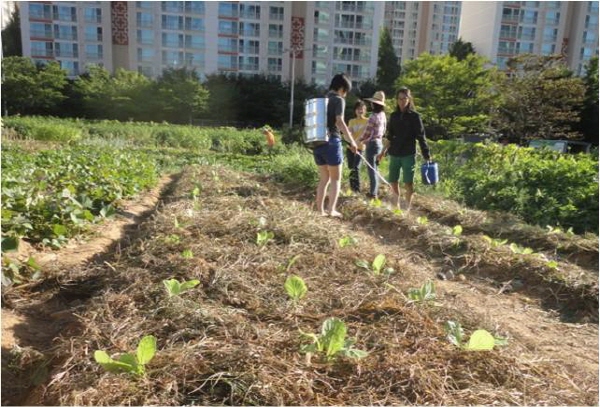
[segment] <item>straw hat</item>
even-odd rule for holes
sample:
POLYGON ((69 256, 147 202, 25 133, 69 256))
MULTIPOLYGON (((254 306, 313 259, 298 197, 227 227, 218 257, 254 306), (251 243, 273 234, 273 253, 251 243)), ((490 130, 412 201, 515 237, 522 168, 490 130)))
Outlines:
POLYGON ((385 95, 383 91, 378 91, 376 92, 375 92, 372 98, 367 98, 364 100, 370 101, 370 102, 384 106, 385 106, 385 95))

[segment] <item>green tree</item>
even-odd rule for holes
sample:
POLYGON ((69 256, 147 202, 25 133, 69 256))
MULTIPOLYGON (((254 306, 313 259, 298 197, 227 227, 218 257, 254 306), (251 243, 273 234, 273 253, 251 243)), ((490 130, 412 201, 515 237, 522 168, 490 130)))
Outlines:
POLYGON ((539 138, 546 139, 569 138, 579 138, 579 134, 571 130, 573 126, 579 119, 578 113, 584 97, 585 89, 582 79, 574 76, 572 72, 568 69, 560 55, 541 56, 530 54, 522 54, 509 60, 507 64, 508 72, 500 83, 501 104, 494 117, 496 125, 502 132, 522 141, 539 138))
POLYGON ((467 56, 476 53, 474 48, 471 42, 465 42, 460 38, 452 44, 449 49, 449 54, 454 57, 459 61, 465 60, 467 56))
POLYGON ((200 114, 206 109, 209 98, 209 91, 200 83, 198 75, 194 70, 190 70, 185 68, 173 68, 165 70, 157 82, 157 89, 162 111, 168 121, 176 123, 191 123, 192 119, 200 114))
POLYGON ((391 95, 394 91, 394 84, 401 72, 401 68, 398 62, 398 58, 395 52, 390 34, 388 28, 383 28, 380 35, 379 42, 378 59, 376 79, 377 87, 385 92, 386 96, 391 95))
POLYGON ((583 135, 586 141, 598 145, 598 132, 599 124, 598 120, 599 116, 599 96, 598 73, 598 57, 593 57, 586 66, 586 73, 583 79, 585 87, 585 94, 582 108, 580 114, 580 122, 578 128, 583 135))
POLYGON ((4 29, 1 31, 2 49, 2 53, 3 57, 18 56, 22 56, 22 43, 21 39, 20 16, 18 6, 14 3, 15 5, 10 14, 8 22, 4 29))
POLYGON ((75 81, 74 88, 79 95, 83 103, 83 110, 86 118, 112 118, 112 111, 113 89, 111 78, 109 71, 102 67, 95 65, 88 66, 87 72, 80 76, 75 81))
POLYGON ((245 108, 238 103, 241 98, 241 93, 237 83, 237 78, 231 74, 213 74, 208 76, 203 85, 209 92, 208 109, 199 116, 207 120, 230 121, 237 121, 240 109, 245 108))
POLYGON ((417 109, 422 115, 428 137, 435 139, 461 135, 465 133, 486 132, 490 131, 489 124, 489 113, 495 105, 499 95, 494 91, 496 72, 495 68, 487 69, 485 58, 472 54, 468 55, 462 62, 449 55, 435 56, 425 53, 414 60, 407 62, 403 68, 403 73, 396 83, 397 88, 404 86, 411 90, 417 109))
POLYGON ((55 62, 36 66, 28 57, 6 57, 2 61, 2 100, 5 113, 14 114, 52 114, 65 97, 63 91, 67 82, 66 72, 55 62))

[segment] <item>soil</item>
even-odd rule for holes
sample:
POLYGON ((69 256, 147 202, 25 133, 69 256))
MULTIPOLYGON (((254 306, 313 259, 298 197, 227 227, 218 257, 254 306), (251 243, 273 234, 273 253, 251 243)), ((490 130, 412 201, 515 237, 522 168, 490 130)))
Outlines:
MULTIPOLYGON (((530 356, 533 352, 540 359, 556 362, 569 367, 573 375, 596 378, 586 383, 597 383, 582 391, 594 392, 597 401, 598 361, 598 325, 583 318, 574 323, 564 321, 556 310, 543 306, 542 301, 518 291, 507 292, 491 284, 485 278, 474 275, 469 277, 437 281, 438 295, 443 296, 445 303, 464 314, 472 313, 487 321, 491 325, 500 326, 511 338, 511 344, 530 356)), ((47 279, 32 289, 30 295, 8 303, 3 302, 2 313, 2 375, 2 405, 35 404, 36 397, 35 383, 31 381, 31 377, 42 371, 42 381, 48 379, 47 370, 51 364, 52 342, 58 335, 67 336, 69 332, 79 330, 77 311, 94 292, 94 281, 90 281, 86 292, 69 291, 69 282, 61 281, 58 275, 54 284, 62 286, 61 295, 57 296, 51 286, 53 280, 47 279), (27 372, 9 367, 25 363, 28 357, 27 372)), ((58 270, 86 263, 105 264, 128 243, 128 232, 137 227, 168 194, 169 187, 176 179, 172 176, 165 176, 155 189, 138 200, 125 205, 121 216, 98 227, 93 239, 53 252, 38 252, 32 247, 24 247, 18 255, 24 256, 33 255, 45 270, 58 270)), ((325 219, 324 224, 329 226, 342 224, 342 229, 372 233, 365 224, 357 221, 325 219)), ((410 247, 410 255, 423 264, 424 273, 435 279, 436 268, 427 265, 431 257, 426 253, 419 253, 410 247)), ((419 216, 419 201, 417 196, 415 216, 419 216)))

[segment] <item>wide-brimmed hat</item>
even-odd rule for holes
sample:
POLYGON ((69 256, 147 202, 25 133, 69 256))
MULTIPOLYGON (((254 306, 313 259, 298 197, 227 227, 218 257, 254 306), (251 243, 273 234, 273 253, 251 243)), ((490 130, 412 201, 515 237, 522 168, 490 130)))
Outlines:
POLYGON ((370 101, 370 102, 384 106, 385 106, 385 95, 383 91, 378 91, 376 92, 375 92, 372 98, 367 98, 364 100, 370 101))

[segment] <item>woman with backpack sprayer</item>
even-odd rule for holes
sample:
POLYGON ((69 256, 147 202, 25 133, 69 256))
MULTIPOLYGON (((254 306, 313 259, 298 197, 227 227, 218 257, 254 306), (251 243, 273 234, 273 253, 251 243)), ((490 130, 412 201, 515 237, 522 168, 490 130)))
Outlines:
POLYGON ((406 211, 410 210, 414 188, 414 176, 416 160, 416 148, 417 140, 424 159, 430 162, 431 158, 430 151, 425 138, 425 130, 420 115, 415 111, 410 89, 401 87, 396 94, 397 107, 390 117, 383 151, 378 157, 379 161, 389 153, 390 159, 388 180, 392 188, 394 195, 396 207, 400 207, 399 184, 400 173, 402 170, 402 177, 405 188, 406 211))
POLYGON ((348 77, 344 74, 338 74, 333 77, 329 88, 327 110, 327 126, 329 138, 327 143, 314 149, 313 154, 315 162, 319 169, 319 181, 316 193, 316 209, 324 216, 341 217, 342 215, 336 209, 341 183, 343 155, 341 136, 343 135, 350 145, 351 152, 356 153, 357 146, 344 120, 345 100, 346 95, 350 92, 352 85, 348 77), (324 209, 326 191, 328 187, 328 210, 324 209))

